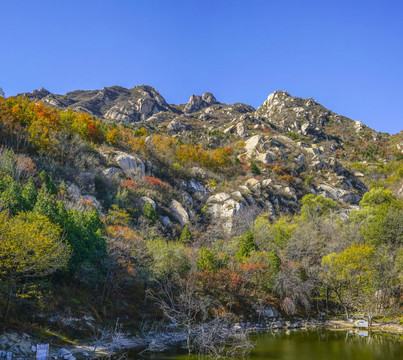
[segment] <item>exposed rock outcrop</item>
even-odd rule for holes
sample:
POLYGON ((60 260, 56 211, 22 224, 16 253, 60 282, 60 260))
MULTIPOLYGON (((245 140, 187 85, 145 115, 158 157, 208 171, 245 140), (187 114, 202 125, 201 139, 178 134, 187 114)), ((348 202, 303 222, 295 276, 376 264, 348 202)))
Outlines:
POLYGON ((184 109, 185 114, 186 113, 193 113, 201 109, 209 106, 214 104, 218 104, 218 103, 215 97, 211 93, 207 92, 202 95, 203 96, 197 95, 192 95, 189 100, 184 109))

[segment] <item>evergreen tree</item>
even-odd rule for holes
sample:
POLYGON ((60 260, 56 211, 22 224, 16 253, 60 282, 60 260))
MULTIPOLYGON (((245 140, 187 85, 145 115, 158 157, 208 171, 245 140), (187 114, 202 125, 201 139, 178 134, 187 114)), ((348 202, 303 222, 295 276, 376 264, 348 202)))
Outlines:
POLYGON ((198 269, 202 271, 207 270, 215 272, 218 268, 218 262, 216 256, 212 250, 204 247, 200 250, 198 264, 197 262, 198 269))
POLYGON ((17 182, 10 177, 11 176, 6 176, 0 183, 0 207, 4 210, 8 210, 11 216, 22 210, 23 204, 20 187, 17 182))
POLYGON ((254 234, 252 231, 248 231, 246 235, 242 237, 239 244, 239 248, 236 254, 236 258, 239 260, 242 260, 247 257, 254 251, 258 250, 258 248, 254 240, 254 234))
POLYGON ((58 207, 56 202, 53 198, 45 182, 41 188, 37 196, 37 199, 33 211, 34 213, 43 215, 49 218, 53 223, 58 223, 60 220, 58 212, 58 207))
POLYGON ((23 185, 21 193, 22 198, 25 211, 26 210, 31 210, 34 208, 37 198, 38 192, 33 182, 33 181, 32 177, 30 177, 25 185, 23 185))
POLYGON ((180 242, 185 244, 190 242, 193 240, 193 236, 191 232, 188 224, 186 224, 183 229, 180 236, 179 240, 180 242))
POLYGON ((57 188, 52 179, 47 173, 47 172, 43 170, 39 175, 39 176, 43 181, 46 185, 51 195, 57 195, 58 191, 57 188))
POLYGON ((150 220, 153 225, 157 222, 158 218, 158 216, 151 203, 147 201, 143 207, 143 214, 146 218, 150 220))
POLYGON ((271 250, 268 254, 268 261, 269 267, 271 271, 271 274, 274 275, 278 274, 280 270, 281 264, 282 263, 280 258, 274 250, 271 250))

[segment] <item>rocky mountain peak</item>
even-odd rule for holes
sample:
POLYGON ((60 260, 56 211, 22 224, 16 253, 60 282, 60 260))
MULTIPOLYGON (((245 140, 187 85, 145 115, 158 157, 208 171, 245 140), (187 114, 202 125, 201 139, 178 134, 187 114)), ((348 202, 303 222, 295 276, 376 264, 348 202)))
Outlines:
POLYGON ((64 95, 53 94, 44 89, 36 90, 31 93, 20 94, 32 100, 36 99, 53 106, 63 109, 69 107, 75 110, 85 112, 102 118, 115 120, 121 122, 133 122, 142 121, 161 111, 175 111, 175 109, 171 108, 157 90, 150 86, 142 85, 129 89, 119 86, 115 86, 105 87, 100 90, 80 90, 69 92, 64 95))
POLYGON ((203 108, 219 103, 213 95, 213 94, 209 92, 205 92, 202 96, 198 95, 192 95, 189 100, 184 109, 184 112, 190 114, 188 113, 193 113, 198 111, 203 108))
POLYGON ((40 100, 51 94, 49 91, 42 87, 41 89, 37 90, 35 90, 31 93, 24 93, 20 95, 27 97, 31 100, 40 100))

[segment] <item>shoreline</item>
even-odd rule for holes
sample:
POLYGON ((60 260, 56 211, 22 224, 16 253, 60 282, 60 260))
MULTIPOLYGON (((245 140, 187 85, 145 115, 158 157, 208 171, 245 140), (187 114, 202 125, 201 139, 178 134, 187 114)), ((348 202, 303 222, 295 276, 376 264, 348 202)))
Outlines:
MULTIPOLYGON (((126 336, 122 336, 112 342, 107 342, 99 343, 94 353, 95 343, 83 343, 75 345, 51 345, 50 358, 67 360, 86 359, 90 358, 90 353, 94 357, 102 358, 126 352, 161 352, 178 345, 185 341, 186 337, 184 332, 151 332, 146 335, 126 336)), ((403 325, 398 323, 378 322, 373 322, 372 327, 358 328, 353 320, 327 319, 322 321, 312 320, 307 320, 287 321, 283 319, 279 319, 266 324, 256 323, 234 323, 232 327, 240 332, 245 331, 250 334, 261 334, 273 331, 305 329, 310 330, 319 329, 340 330, 338 331, 351 330, 389 333, 399 335, 403 334, 403 325)), ((19 334, 15 332, 6 334, 0 336, 1 344, 8 344, 9 349, 4 349, 0 348, 0 358, 7 358, 7 352, 13 352, 13 359, 21 360, 30 359, 34 357, 35 352, 33 347, 40 342, 26 334, 19 334)))

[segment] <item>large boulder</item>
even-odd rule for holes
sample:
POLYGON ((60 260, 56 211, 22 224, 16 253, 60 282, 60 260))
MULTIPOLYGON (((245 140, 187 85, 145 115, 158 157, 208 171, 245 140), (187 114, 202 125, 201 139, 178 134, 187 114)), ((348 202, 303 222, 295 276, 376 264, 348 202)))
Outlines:
POLYGON ((225 230, 230 231, 232 229, 235 216, 245 207, 246 202, 240 192, 234 192, 233 194, 221 193, 216 194, 208 198, 207 203, 207 209, 214 219, 220 221, 225 230))
POLYGON ((236 132, 239 137, 243 138, 247 136, 246 127, 245 129, 245 124, 242 122, 241 122, 236 125, 236 132))
POLYGON ((169 208, 172 215, 181 225, 186 225, 189 221, 189 217, 188 213, 183 206, 183 205, 176 200, 172 200, 169 208))
POLYGON ((145 165, 142 160, 137 157, 123 152, 119 152, 115 158, 115 160, 119 168, 123 171, 125 175, 130 176, 128 175, 134 174, 145 175, 146 171, 145 165))
POLYGON ((108 178, 113 178, 115 175, 123 173, 122 172, 122 170, 116 167, 110 167, 104 170, 103 169, 103 174, 108 178))
POLYGON ((245 149, 247 153, 251 152, 256 150, 257 146, 258 146, 261 139, 261 135, 254 135, 245 142, 245 149))
POLYGON ((168 131, 179 132, 185 129, 185 125, 178 120, 176 119, 174 119, 168 124, 167 129, 168 131))
POLYGON ((360 202, 361 198, 360 196, 353 192, 346 190, 330 186, 331 185, 322 184, 319 186, 320 192, 322 196, 330 198, 338 202, 343 202, 351 204, 357 204, 360 202))

